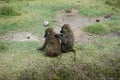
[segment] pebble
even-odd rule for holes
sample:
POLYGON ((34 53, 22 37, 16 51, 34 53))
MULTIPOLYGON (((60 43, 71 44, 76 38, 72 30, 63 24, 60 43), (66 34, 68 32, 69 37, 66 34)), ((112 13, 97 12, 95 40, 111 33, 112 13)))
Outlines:
POLYGON ((46 26, 50 25, 49 24, 49 22, 48 21, 44 21, 43 25, 46 26))

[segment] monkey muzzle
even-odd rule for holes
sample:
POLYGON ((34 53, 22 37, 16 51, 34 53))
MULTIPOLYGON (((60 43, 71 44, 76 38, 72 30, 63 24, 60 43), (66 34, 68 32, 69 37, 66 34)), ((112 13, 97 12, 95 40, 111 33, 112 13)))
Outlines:
POLYGON ((60 32, 61 33, 63 33, 62 29, 60 32))
POLYGON ((45 34, 44 37, 45 39, 47 36, 47 34, 45 34))

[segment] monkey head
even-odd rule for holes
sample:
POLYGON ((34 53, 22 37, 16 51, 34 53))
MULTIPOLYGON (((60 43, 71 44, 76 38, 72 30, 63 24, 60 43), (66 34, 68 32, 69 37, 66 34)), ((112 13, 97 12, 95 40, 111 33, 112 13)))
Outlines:
POLYGON ((50 36, 51 34, 55 33, 53 29, 54 28, 49 28, 45 30, 45 33, 44 38, 46 38, 50 36))
POLYGON ((64 34, 68 32, 72 32, 70 28, 69 24, 64 24, 62 27, 60 32, 64 34))

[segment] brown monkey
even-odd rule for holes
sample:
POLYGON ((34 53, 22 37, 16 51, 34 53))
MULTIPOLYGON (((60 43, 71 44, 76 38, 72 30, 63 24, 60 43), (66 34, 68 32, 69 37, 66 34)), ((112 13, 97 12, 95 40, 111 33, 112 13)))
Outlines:
POLYGON ((56 34, 53 29, 54 28, 49 28, 47 29, 46 29, 44 37, 46 38, 44 43, 43 46, 38 50, 42 50, 45 49, 46 53, 46 55, 51 57, 55 57, 59 55, 61 55, 61 46, 59 38, 58 39, 56 35, 55 37, 56 34))
POLYGON ((62 52, 73 52, 74 54, 74 60, 76 60, 76 54, 74 49, 73 48, 75 39, 74 41, 74 37, 73 32, 71 29, 69 25, 70 24, 64 24, 62 27, 60 32, 61 34, 55 36, 58 36, 60 38, 61 42, 61 48, 62 52))

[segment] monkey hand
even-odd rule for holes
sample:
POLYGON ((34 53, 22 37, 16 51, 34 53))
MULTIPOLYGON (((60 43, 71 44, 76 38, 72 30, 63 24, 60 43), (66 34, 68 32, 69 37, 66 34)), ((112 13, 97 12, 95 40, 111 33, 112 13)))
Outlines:
POLYGON ((38 48, 37 50, 39 51, 43 51, 43 48, 38 48))
POLYGON ((55 34, 55 37, 59 38, 61 36, 59 34, 55 34))

